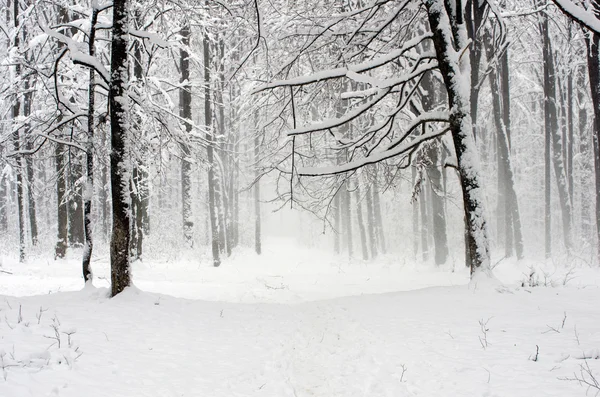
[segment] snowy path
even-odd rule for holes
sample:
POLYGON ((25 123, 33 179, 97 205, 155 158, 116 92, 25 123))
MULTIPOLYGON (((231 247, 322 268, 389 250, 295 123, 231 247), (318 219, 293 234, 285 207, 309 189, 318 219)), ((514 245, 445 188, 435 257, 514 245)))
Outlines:
MULTIPOLYGON (((582 354, 596 354, 600 344, 600 315, 597 304, 600 294, 599 288, 538 288, 528 292, 522 289, 501 292, 454 287, 294 304, 239 304, 186 300, 132 290, 113 300, 105 298, 106 289, 95 289, 24 298, 5 297, 1 302, 0 343, 4 353, 5 369, 6 381, 0 380, 0 396, 298 396, 584 396, 586 391, 575 382, 558 379, 573 376, 583 361, 575 357, 582 354), (77 353, 67 347, 67 335, 61 333, 62 347, 52 346, 53 318, 59 319, 61 332, 75 330, 71 340, 80 347, 77 353), (487 348, 482 348, 480 319, 487 321, 487 348), (29 357, 43 357, 36 368, 23 364, 29 357), (36 316, 40 307, 46 309, 38 326, 36 316), (537 344, 539 348, 538 362, 531 361, 537 344), (17 325, 19 304, 24 321, 17 325)), ((600 374, 599 360, 588 360, 592 369, 600 374)))
POLYGON ((595 391, 565 378, 581 377, 582 364, 600 380, 600 272, 583 266, 576 269, 556 268, 536 272, 536 279, 553 287, 522 288, 517 282, 530 272, 525 264, 503 264, 495 270, 507 287, 468 286, 466 269, 436 268, 385 258, 376 263, 344 262, 330 255, 282 246, 260 258, 239 253, 217 270, 197 261, 135 263, 134 272, 136 287, 113 299, 107 299, 108 264, 101 258, 93 263, 97 288, 82 289, 78 258, 60 262, 34 261, 23 266, 4 258, 0 278, 0 397, 120 397, 271 396, 276 397, 429 396, 578 396, 595 395, 595 391))

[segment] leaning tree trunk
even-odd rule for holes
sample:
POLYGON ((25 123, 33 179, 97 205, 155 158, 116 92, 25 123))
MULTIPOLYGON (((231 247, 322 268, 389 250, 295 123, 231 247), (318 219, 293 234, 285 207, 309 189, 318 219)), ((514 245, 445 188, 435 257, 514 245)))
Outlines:
POLYGON ((468 43, 465 43, 464 20, 461 8, 450 10, 446 8, 442 0, 425 0, 428 11, 428 16, 439 66, 446 88, 448 96, 450 113, 450 129, 458 162, 458 168, 463 196, 465 224, 466 228, 465 239, 468 254, 466 261, 471 270, 471 275, 481 272, 491 275, 488 235, 483 201, 484 195, 483 190, 480 186, 478 155, 475 145, 470 114, 469 79, 463 74, 470 69, 467 59, 456 57, 456 54, 466 48, 468 43), (468 65, 461 65, 464 61, 468 65))
POLYGON ((109 94, 111 134, 110 174, 111 178, 112 208, 112 233, 110 247, 112 296, 115 296, 131 285, 131 277, 129 247, 130 241, 130 198, 128 174, 129 168, 128 154, 127 107, 127 94, 126 87, 128 80, 128 58, 127 45, 129 0, 113 0, 113 17, 111 51, 111 77, 109 94))

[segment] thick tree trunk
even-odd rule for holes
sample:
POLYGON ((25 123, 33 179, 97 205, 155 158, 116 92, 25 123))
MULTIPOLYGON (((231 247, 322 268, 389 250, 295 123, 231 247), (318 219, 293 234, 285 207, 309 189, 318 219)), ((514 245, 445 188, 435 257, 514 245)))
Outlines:
POLYGON ((130 255, 129 251, 130 237, 130 198, 128 174, 130 168, 129 164, 127 120, 127 94, 126 89, 128 78, 128 56, 127 51, 128 37, 128 18, 129 0, 113 0, 113 19, 111 49, 111 78, 109 96, 111 123, 111 149, 110 162, 111 166, 112 216, 113 221, 110 248, 112 296, 117 295, 131 284, 130 255))
POLYGON ((466 47, 462 9, 455 15, 450 15, 441 0, 426 0, 428 15, 438 62, 448 95, 450 114, 450 129, 458 162, 458 168, 463 196, 465 221, 466 225, 465 243, 468 254, 466 261, 470 268, 472 275, 477 272, 483 272, 491 276, 489 245, 483 199, 484 195, 480 183, 478 164, 478 155, 474 140, 470 113, 470 104, 468 80, 465 78, 463 70, 469 70, 468 65, 462 65, 458 62, 469 62, 454 55, 466 47))
MULTIPOLYGON (((210 43, 207 35, 205 34, 203 40, 204 79, 205 83, 204 110, 206 131, 206 139, 208 143, 207 149, 208 167, 208 181, 209 207, 213 264, 214 268, 220 266, 220 253, 219 238, 218 215, 218 203, 215 192, 217 188, 217 181, 215 173, 218 166, 214 157, 214 149, 216 142, 213 132, 212 119, 213 113, 211 107, 211 81, 210 70, 211 64, 210 43)), ((208 6, 208 0, 204 2, 208 6)))
POLYGON ((595 200, 596 206, 595 211, 596 233, 596 250, 598 260, 600 263, 600 34, 593 34, 591 38, 586 38, 587 57, 588 69, 592 101, 594 113, 592 139, 593 154, 594 158, 595 192, 595 200))

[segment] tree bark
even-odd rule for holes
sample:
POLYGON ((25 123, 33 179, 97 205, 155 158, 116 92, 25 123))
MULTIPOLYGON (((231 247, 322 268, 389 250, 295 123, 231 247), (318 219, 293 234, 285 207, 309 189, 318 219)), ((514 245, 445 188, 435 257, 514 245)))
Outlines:
MULTIPOLYGON (((85 283, 91 283, 93 277, 90 264, 93 251, 92 220, 92 201, 94 189, 94 159, 93 154, 95 99, 95 69, 89 68, 87 131, 86 160, 86 182, 84 188, 84 228, 85 238, 82 263, 82 270, 85 283)), ((98 14, 98 9, 93 6, 92 11, 88 41, 88 52, 91 57, 95 57, 95 42, 96 26, 98 14)))
POLYGON ((458 162, 458 168, 463 196, 465 221, 466 225, 465 242, 467 256, 466 261, 471 270, 472 277, 476 272, 481 272, 491 275, 489 245, 483 199, 484 195, 480 183, 480 178, 478 166, 478 155, 475 145, 470 114, 470 101, 468 81, 465 77, 463 70, 469 70, 468 66, 463 66, 458 62, 469 62, 454 55, 466 47, 463 15, 460 6, 454 15, 446 8, 441 0, 426 0, 426 5, 439 67, 445 84, 448 95, 450 114, 450 129, 458 162))
MULTIPOLYGON (((22 171, 23 171, 21 154, 15 157, 16 168, 15 166, 17 189, 18 223, 19 227, 19 262, 24 262, 26 254, 25 249, 25 234, 24 191, 22 171)), ((12 107, 12 119, 15 120, 20 116, 21 108, 21 104, 19 96, 18 87, 16 87, 12 107)), ((13 0, 12 4, 13 8, 13 26, 17 32, 19 28, 19 0, 13 0)), ((19 129, 15 127, 12 135, 14 151, 18 153, 21 147, 20 140, 20 134, 19 129)), ((15 69, 15 75, 18 81, 21 79, 21 65, 16 62, 15 69)), ((14 48, 19 48, 20 44, 19 35, 15 34, 13 44, 14 48)))
POLYGON ((192 203, 191 186, 192 188, 191 173, 192 171, 190 154, 190 148, 187 139, 191 132, 192 126, 190 122, 192 117, 191 101, 192 101, 190 77, 189 55, 188 50, 190 43, 190 25, 186 23, 180 32, 182 39, 182 46, 180 49, 180 69, 181 75, 180 82, 182 85, 179 96, 180 106, 180 115, 182 119, 186 120, 185 125, 186 136, 181 145, 182 158, 181 163, 182 214, 184 241, 188 247, 193 247, 194 243, 193 238, 192 203))
MULTIPOLYGON (((220 255, 218 219, 218 209, 216 208, 217 202, 215 195, 216 186, 218 182, 215 174, 215 170, 218 166, 214 157, 214 149, 216 142, 214 138, 212 122, 211 95, 211 81, 210 70, 211 64, 210 43, 207 35, 205 34, 203 40, 204 77, 205 83, 204 110, 206 131, 208 167, 208 182, 209 208, 211 232, 211 241, 213 260, 213 266, 216 267, 220 266, 220 255)), ((205 3, 208 7, 209 2, 206 0, 205 3)))
POLYGON ((131 277, 129 247, 130 241, 130 216, 129 167, 128 156, 129 156, 126 106, 127 96, 126 88, 128 80, 128 56, 127 52, 128 38, 128 18, 129 0, 113 0, 113 19, 111 49, 111 76, 109 97, 111 124, 111 146, 110 165, 112 200, 112 233, 110 247, 112 296, 115 296, 131 285, 131 277))
MULTIPOLYGON (((559 194, 563 227, 563 234, 565 247, 569 253, 572 249, 571 230, 571 205, 568 194, 567 178, 566 178, 560 132, 558 124, 558 114, 556 102, 557 98, 554 65, 554 61, 549 33, 548 22, 548 17, 545 13, 541 26, 543 42, 544 80, 544 105, 546 136, 551 139, 552 149, 552 161, 559 194)), ((550 150, 546 148, 546 155, 550 150)))
MULTIPOLYGON (((594 160, 595 190, 595 202, 596 206, 595 211, 596 233, 596 252, 598 261, 600 261, 600 34, 591 34, 591 38, 586 37, 587 58, 588 70, 594 114, 592 136, 592 144, 594 160)), ((600 4, 597 8, 600 9, 600 4)))

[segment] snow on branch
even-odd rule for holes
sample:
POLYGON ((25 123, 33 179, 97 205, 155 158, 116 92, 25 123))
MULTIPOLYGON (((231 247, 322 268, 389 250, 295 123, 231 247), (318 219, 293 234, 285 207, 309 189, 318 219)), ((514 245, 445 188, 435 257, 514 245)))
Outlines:
POLYGON ((597 34, 600 34, 600 20, 596 18, 592 10, 587 10, 583 8, 578 6, 569 0, 553 0, 554 4, 565 14, 576 22, 597 34))
POLYGON ((432 33, 427 33, 407 41, 401 48, 371 60, 347 67, 343 67, 321 71, 306 76, 302 76, 285 80, 277 80, 256 89, 253 93, 258 93, 267 90, 279 87, 298 86, 306 85, 346 76, 353 79, 357 80, 357 74, 375 69, 391 62, 405 54, 406 52, 420 44, 423 41, 432 38, 432 33))
POLYGON ((69 55, 75 65, 77 64, 93 68, 102 78, 108 86, 110 83, 110 76, 107 70, 97 58, 81 51, 80 47, 82 44, 72 39, 45 26, 43 26, 43 30, 47 35, 56 39, 66 45, 69 50, 69 55))
POLYGON ((129 29, 129 34, 135 37, 147 40, 152 44, 160 48, 166 48, 170 46, 170 43, 162 38, 159 34, 140 30, 129 29))
POLYGON ((320 123, 312 124, 302 127, 294 129, 288 132, 287 136, 293 136, 331 129, 331 128, 335 128, 347 123, 355 119, 382 100, 391 90, 391 88, 379 89, 378 94, 369 102, 345 114, 343 117, 326 120, 320 123))
MULTIPOLYGON (((417 136, 412 140, 386 150, 376 152, 369 156, 343 164, 329 167, 307 167, 298 169, 298 175, 303 176, 321 176, 332 175, 349 172, 368 165, 377 163, 390 158, 403 154, 411 152, 424 142, 443 135, 450 130, 448 126, 440 130, 436 130, 417 136)), ((422 120, 420 122, 411 124, 413 129, 426 122, 422 120)), ((403 135, 408 136, 408 132, 403 135)))

